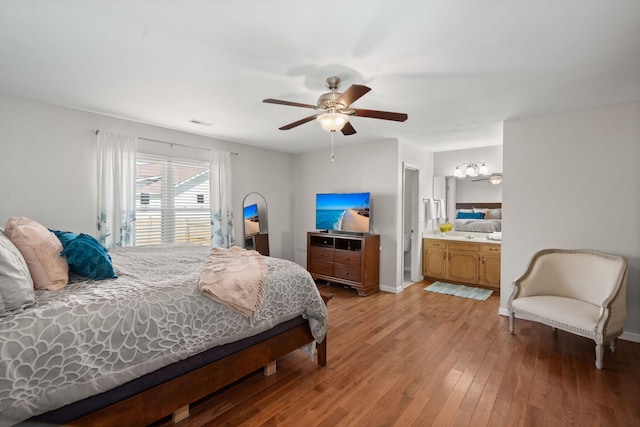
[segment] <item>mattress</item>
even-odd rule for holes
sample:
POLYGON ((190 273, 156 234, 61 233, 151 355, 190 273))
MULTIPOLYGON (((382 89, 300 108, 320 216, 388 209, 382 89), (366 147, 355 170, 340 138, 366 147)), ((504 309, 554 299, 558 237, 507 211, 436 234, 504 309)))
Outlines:
POLYGON ((210 249, 206 247, 179 244, 113 249, 110 253, 119 278, 101 281, 75 280, 59 292, 36 291, 36 306, 2 319, 0 328, 0 425, 8 425, 114 388, 161 368, 213 348, 254 336, 299 316, 305 318, 315 339, 322 342, 327 329, 327 312, 315 284, 306 270, 290 261, 267 257, 268 267, 263 304, 252 317, 247 318, 202 295, 198 287, 198 278, 210 249))
POLYGON ((501 232, 501 220, 495 219, 490 219, 486 220, 482 219, 454 219, 454 231, 473 232, 485 232, 483 233, 501 232))

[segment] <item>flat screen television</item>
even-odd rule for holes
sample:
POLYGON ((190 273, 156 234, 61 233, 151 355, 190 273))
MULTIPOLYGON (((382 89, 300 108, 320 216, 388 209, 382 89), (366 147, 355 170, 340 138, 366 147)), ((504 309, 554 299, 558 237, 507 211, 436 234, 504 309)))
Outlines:
POLYGON ((316 229, 321 230, 328 230, 357 233, 368 233, 370 230, 370 192, 363 192, 361 193, 320 193, 316 195, 316 229))
POLYGON ((243 207, 244 228, 246 237, 258 234, 260 233, 260 227, 258 209, 257 203, 243 207))

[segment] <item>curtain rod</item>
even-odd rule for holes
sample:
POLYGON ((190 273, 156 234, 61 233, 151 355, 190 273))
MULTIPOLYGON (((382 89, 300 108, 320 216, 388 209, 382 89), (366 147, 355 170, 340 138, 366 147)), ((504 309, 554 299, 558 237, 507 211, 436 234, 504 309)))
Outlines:
MULTIPOLYGON (((174 145, 188 148, 206 150, 206 151, 210 151, 213 149, 207 148, 197 147, 184 144, 169 142, 163 141, 147 138, 142 137, 138 137, 138 139, 140 139, 153 142, 161 143, 170 145, 174 145)), ((97 136, 100 131, 101 130, 95 129, 94 128, 94 132, 97 136)), ((231 155, 234 155, 239 156, 239 153, 235 152, 230 152, 231 155)))

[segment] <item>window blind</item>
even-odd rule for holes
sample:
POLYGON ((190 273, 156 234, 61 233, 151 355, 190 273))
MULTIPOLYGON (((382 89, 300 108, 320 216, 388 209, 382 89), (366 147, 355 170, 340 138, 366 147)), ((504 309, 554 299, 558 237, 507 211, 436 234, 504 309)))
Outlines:
POLYGON ((135 246, 165 243, 194 243, 209 245, 211 236, 209 163, 200 161, 138 153, 136 161, 136 205, 135 246))

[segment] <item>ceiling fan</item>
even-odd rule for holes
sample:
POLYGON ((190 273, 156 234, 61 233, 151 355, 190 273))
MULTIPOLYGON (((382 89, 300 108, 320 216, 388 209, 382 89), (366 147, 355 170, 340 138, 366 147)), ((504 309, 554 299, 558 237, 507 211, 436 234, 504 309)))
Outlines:
POLYGON ((472 180, 472 182, 484 181, 489 180, 492 184, 496 185, 501 183, 502 181, 502 174, 500 173, 494 173, 489 176, 482 178, 472 180))
POLYGON ((368 86, 353 84, 343 93, 337 92, 341 81, 339 77, 334 76, 326 79, 326 84, 330 91, 323 94, 319 97, 316 105, 306 104, 274 99, 264 99, 263 103, 269 103, 314 109, 319 111, 319 113, 308 116, 300 120, 290 123, 279 128, 281 130, 288 130, 311 121, 317 119, 325 130, 332 132, 339 130, 345 135, 351 135, 357 133, 349 121, 351 116, 357 116, 403 122, 408 118, 408 114, 355 108, 350 108, 351 104, 371 90, 368 86))

